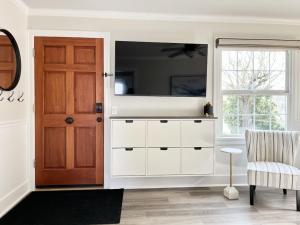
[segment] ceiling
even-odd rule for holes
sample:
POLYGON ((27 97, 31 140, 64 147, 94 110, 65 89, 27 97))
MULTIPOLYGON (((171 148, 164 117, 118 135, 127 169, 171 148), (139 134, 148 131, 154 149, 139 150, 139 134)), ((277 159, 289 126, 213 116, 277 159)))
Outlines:
POLYGON ((250 17, 272 19, 277 19, 296 20, 300 19, 300 0, 218 0, 50 0, 21 0, 31 9, 44 9, 81 10, 104 11, 128 13, 129 12, 136 13, 173 15, 194 16, 215 16, 246 17, 250 17))

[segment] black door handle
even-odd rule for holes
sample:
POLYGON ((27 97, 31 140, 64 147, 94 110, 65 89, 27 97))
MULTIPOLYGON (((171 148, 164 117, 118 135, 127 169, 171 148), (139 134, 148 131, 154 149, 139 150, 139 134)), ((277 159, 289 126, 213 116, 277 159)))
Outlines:
POLYGON ((72 117, 67 117, 65 120, 65 121, 67 124, 71 124, 75 121, 74 120, 72 117))
POLYGON ((96 121, 99 123, 102 122, 102 118, 101 117, 97 117, 96 121))

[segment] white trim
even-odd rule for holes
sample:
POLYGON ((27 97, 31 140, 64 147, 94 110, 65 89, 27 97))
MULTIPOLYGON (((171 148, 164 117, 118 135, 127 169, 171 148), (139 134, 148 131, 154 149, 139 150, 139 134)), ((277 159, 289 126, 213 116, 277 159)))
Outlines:
POLYGON ((22 1, 24 0, 11 0, 12 3, 16 6, 27 15, 28 15, 29 11, 29 7, 22 1))
POLYGON ((209 15, 185 14, 168 14, 156 13, 134 12, 111 11, 91 10, 81 10, 59 9, 32 8, 28 10, 30 16, 45 16, 68 17, 92 18, 107 19, 137 20, 160 21, 170 21, 193 22, 207 22, 230 23, 238 23, 261 24, 267 24, 290 25, 300 25, 300 20, 296 19, 290 19, 278 18, 278 19, 262 17, 232 16, 209 15))
MULTIPOLYGON (((34 59, 33 55, 34 41, 35 36, 62 37, 70 37, 93 38, 104 38, 104 72, 110 73, 110 32, 100 32, 78 31, 71 31, 49 30, 29 30, 28 46, 29 72, 29 81, 27 85, 28 95, 29 96, 27 109, 28 113, 29 126, 30 131, 29 133, 30 161, 29 165, 30 165, 29 171, 30 175, 30 186, 31 190, 35 190, 35 170, 32 166, 35 158, 35 117, 34 108, 35 98, 34 92, 35 88, 34 83, 34 59)), ((109 171, 108 167, 109 165, 109 148, 110 150, 109 139, 110 121, 109 117, 111 113, 111 102, 110 91, 111 79, 112 78, 108 77, 104 79, 104 187, 108 187, 109 175, 106 171, 109 171)))
POLYGON ((26 119, 17 119, 19 120, 14 120, 4 121, 0 122, 0 126, 1 128, 6 127, 12 127, 22 125, 26 125, 26 121, 27 123, 26 119))
POLYGON ((299 63, 300 57, 300 52, 299 50, 297 51, 293 51, 291 54, 290 66, 291 68, 290 74, 291 74, 290 84, 291 88, 290 97, 290 104, 291 102, 289 109, 291 113, 291 115, 289 118, 289 129, 294 130, 300 130, 300 105, 298 100, 300 95, 300 88, 299 90, 300 84, 300 80, 298 79, 300 71, 299 63))
POLYGON ((3 216, 11 209, 16 205, 25 197, 30 193, 28 180, 26 180, 0 199, 0 218, 3 216))
MULTIPOLYGON (((188 176, 180 177, 176 176, 156 177, 141 177, 137 178, 131 177, 116 178, 112 179, 110 188, 115 189, 119 188, 132 189, 139 189, 170 188, 205 187, 215 187, 224 186, 228 185, 229 175, 212 175, 210 176, 188 176)), ((248 185, 247 182, 247 174, 237 174, 233 176, 234 184, 236 186, 244 186, 248 185)))

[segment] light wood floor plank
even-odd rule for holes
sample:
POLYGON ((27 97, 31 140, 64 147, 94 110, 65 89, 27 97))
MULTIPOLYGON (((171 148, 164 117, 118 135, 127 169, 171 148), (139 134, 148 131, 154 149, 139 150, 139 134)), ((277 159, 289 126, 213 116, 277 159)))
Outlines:
POLYGON ((294 191, 288 191, 288 195, 284 196, 281 190, 271 190, 258 187, 256 193, 255 206, 249 206, 248 187, 238 187, 240 194, 240 200, 228 200, 223 197, 223 188, 193 188, 171 189, 128 190, 125 190, 121 221, 122 225, 152 225, 156 224, 169 225, 204 225, 202 224, 212 225, 300 225, 300 212, 295 211, 296 207, 295 202, 295 195, 294 191))

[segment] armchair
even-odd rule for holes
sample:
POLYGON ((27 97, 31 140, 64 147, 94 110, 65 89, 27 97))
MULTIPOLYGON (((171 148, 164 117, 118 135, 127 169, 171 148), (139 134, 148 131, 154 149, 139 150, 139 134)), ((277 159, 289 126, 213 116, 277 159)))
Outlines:
POLYGON ((295 165, 300 153, 300 132, 288 131, 256 131, 246 130, 245 134, 248 163, 247 171, 248 179, 248 183, 250 186, 250 205, 254 205, 254 199, 256 186, 260 186, 283 189, 283 194, 286 194, 288 189, 296 191, 296 197, 297 211, 300 211, 300 170, 295 165))

